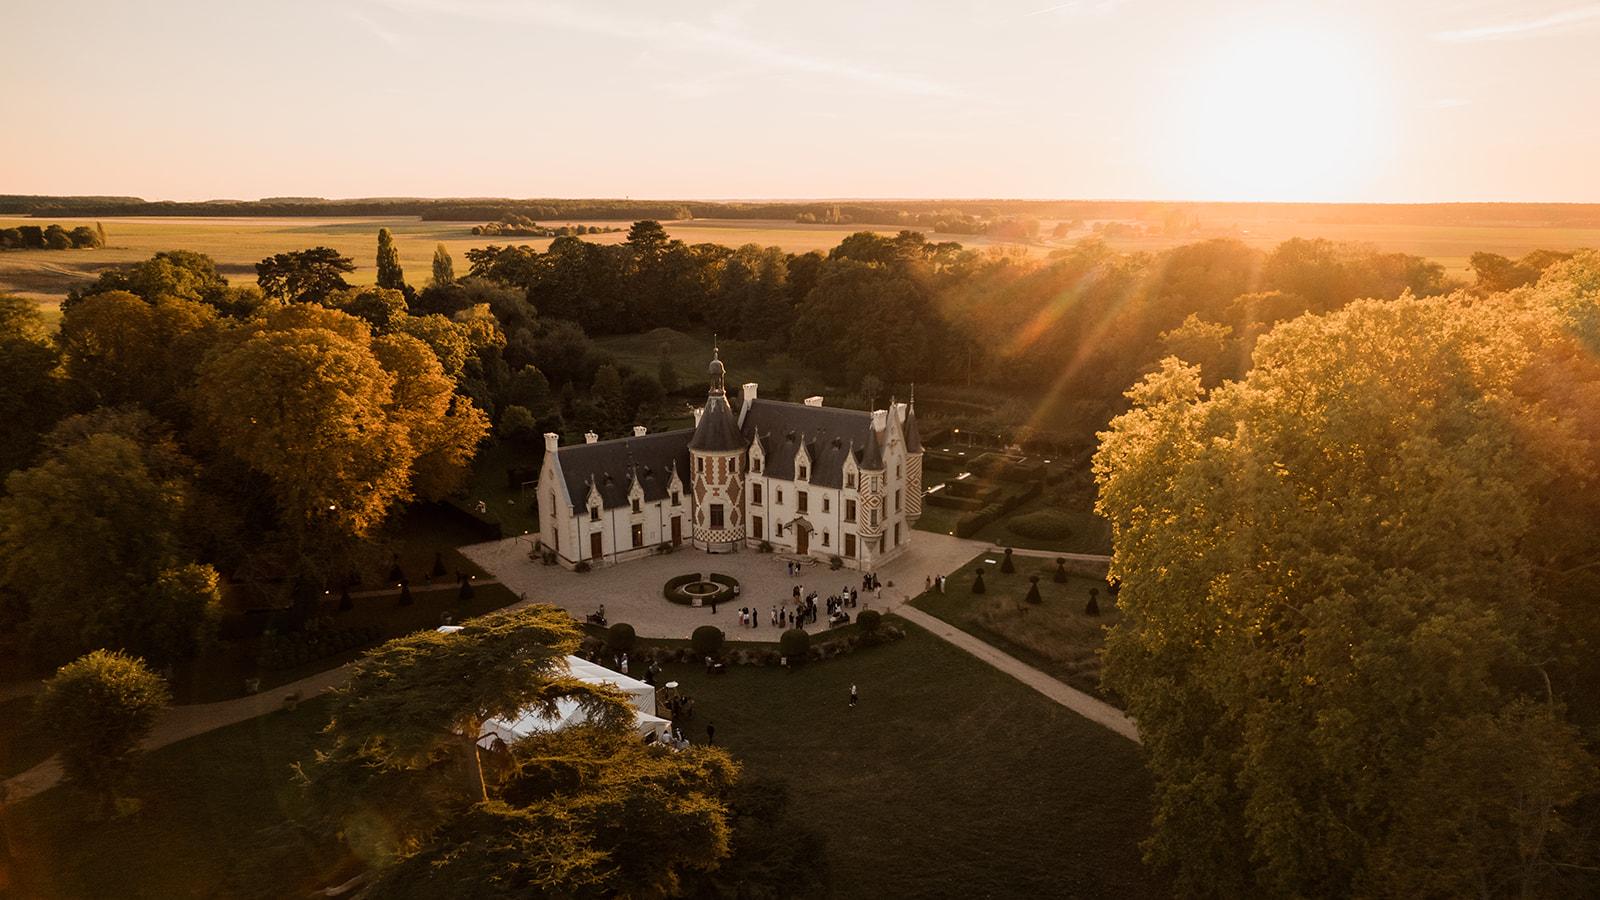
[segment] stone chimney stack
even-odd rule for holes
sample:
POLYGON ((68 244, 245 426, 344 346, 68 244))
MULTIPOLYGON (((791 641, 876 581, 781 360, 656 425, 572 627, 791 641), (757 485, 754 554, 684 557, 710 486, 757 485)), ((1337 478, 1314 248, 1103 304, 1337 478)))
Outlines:
POLYGON ((647 426, 637 425, 633 427, 633 433, 634 437, 644 437, 647 433, 647 426))
POLYGON ((558 448, 560 440, 560 434, 552 432, 547 432, 543 434, 544 440, 544 444, 546 452, 553 452, 558 448))
POLYGON ((812 407, 822 407, 824 404, 824 397, 820 395, 816 395, 805 398, 803 402, 804 405, 812 407))
POLYGON ((588 444, 594 444, 598 442, 598 435, 592 431, 584 433, 585 443, 588 444))
POLYGON ((887 425, 888 410, 874 410, 872 413, 872 427, 874 431, 880 432, 884 431, 887 425))
POLYGON ((693 409, 694 422, 696 427, 699 425, 704 411, 704 407, 698 407, 693 409))
POLYGON ((742 385, 742 404, 747 406, 753 401, 757 399, 758 391, 758 383, 746 383, 742 385))

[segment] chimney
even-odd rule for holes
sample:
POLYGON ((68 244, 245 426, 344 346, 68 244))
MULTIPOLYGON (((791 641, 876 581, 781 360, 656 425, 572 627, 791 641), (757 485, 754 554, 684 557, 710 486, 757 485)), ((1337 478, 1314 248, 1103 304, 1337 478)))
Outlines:
POLYGON ((598 442, 598 435, 592 431, 584 433, 585 443, 588 444, 594 444, 598 442))
POLYGON ((637 425, 633 427, 633 437, 644 437, 647 433, 647 426, 637 425))
POLYGON ((552 432, 547 432, 543 434, 544 440, 544 444, 546 452, 553 452, 558 448, 560 440, 560 434, 552 432))
POLYGON ((758 387, 757 383, 746 383, 742 385, 742 403, 746 406, 757 399, 758 387))
POLYGON ((887 410, 874 410, 872 413, 872 427, 874 431, 882 431, 886 428, 887 422, 887 410))
POLYGON ((805 406, 816 407, 822 407, 824 403, 824 397, 819 395, 806 397, 803 402, 805 406))
POLYGON ((699 425, 704 411, 703 407, 693 408, 694 423, 696 427, 699 425))

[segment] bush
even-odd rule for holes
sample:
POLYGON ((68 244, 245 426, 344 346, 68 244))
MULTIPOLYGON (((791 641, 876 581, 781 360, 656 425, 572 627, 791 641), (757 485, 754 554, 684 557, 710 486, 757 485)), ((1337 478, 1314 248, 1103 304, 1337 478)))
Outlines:
POLYGON ((375 643, 381 638, 378 627, 369 625, 341 629, 325 628, 289 633, 270 633, 263 635, 258 648, 257 663, 263 670, 278 670, 292 668, 375 643))
POLYGON ((574 571, 578 573, 587 573, 592 570, 592 566, 588 560, 581 560, 574 566, 574 571))
POLYGON ((871 634, 879 628, 881 624, 882 616, 879 611, 872 609, 867 609, 860 612, 857 616, 857 622, 863 632, 867 634, 871 634))
POLYGON ((986 590, 983 578, 984 571, 981 567, 976 570, 975 579, 971 591, 974 594, 984 594, 986 590))
POLYGON ((715 626, 709 625, 702 625, 694 630, 691 637, 691 644, 697 652, 703 656, 714 656, 719 653, 723 645, 725 637, 723 631, 715 626))
POLYGON ((1025 599, 1028 603, 1037 605, 1042 603, 1042 597, 1038 586, 1039 576, 1035 575, 1029 577, 1030 587, 1025 599))
POLYGON ((830 569, 836 571, 842 569, 843 565, 843 561, 841 557, 837 555, 831 556, 829 561, 830 569))
POLYGON ((147 667, 143 660, 114 651, 97 650, 57 670, 36 701, 37 722, 59 740, 60 760, 65 779, 97 794, 108 803, 130 772, 142 741, 171 697, 164 681, 147 667))
POLYGON ((1013 560, 1013 552, 1012 548, 1008 547, 1004 549, 1004 555, 1000 567, 1001 574, 1011 574, 1015 572, 1015 568, 1013 560))
POLYGON ((774 552, 774 548, 770 541, 763 539, 758 546, 758 552, 765 553, 770 553, 774 552))
POLYGON ((1073 529, 1071 516, 1061 510, 1051 509, 1042 509, 1015 517, 1007 522, 1005 527, 1011 532, 1020 536, 1043 540, 1064 539, 1070 537, 1073 529))
POLYGON ((999 505, 990 504, 975 512, 970 513, 957 520, 954 531, 957 537, 970 537, 997 519, 1004 513, 999 505))
POLYGON ((1057 583, 1066 583, 1068 580, 1068 575, 1065 568, 1066 559, 1062 557, 1058 557, 1055 561, 1057 567, 1052 579, 1057 583))
POLYGON ((606 633, 606 643, 609 648, 616 651, 626 653, 633 649, 637 640, 635 629, 629 624, 620 622, 610 626, 606 633))
POLYGON ((804 660, 807 656, 811 647, 811 636, 801 628, 793 628, 784 632, 780 638, 780 648, 782 655, 788 659, 791 664, 804 660))

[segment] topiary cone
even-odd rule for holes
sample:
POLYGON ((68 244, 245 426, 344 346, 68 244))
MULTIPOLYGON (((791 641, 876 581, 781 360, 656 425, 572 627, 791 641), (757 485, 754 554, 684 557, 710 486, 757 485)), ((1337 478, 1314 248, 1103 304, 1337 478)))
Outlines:
POLYGON ((1038 587, 1039 576, 1035 575, 1029 577, 1030 583, 1030 588, 1025 598, 1026 602, 1037 605, 1042 603, 1042 597, 1038 587))
POLYGON ((1055 561, 1057 567, 1052 579, 1057 583, 1066 583, 1068 580, 1068 575, 1064 567, 1065 562, 1065 558, 1058 557, 1055 561))

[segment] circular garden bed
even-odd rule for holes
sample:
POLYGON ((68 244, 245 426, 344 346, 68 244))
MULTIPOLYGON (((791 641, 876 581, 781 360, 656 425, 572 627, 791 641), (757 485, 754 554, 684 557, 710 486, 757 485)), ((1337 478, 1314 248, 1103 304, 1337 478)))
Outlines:
POLYGON ((674 577, 665 582, 662 595, 669 601, 685 605, 705 605, 730 602, 734 599, 739 584, 737 579, 717 573, 706 575, 693 573, 674 577))

